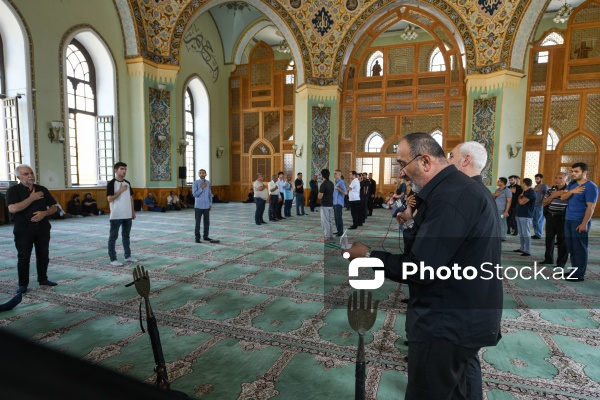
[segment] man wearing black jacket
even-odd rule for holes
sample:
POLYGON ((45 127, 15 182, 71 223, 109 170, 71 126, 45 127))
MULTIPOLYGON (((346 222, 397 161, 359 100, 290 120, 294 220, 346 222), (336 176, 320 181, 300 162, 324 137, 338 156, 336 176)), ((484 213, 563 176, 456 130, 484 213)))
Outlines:
POLYGON ((317 202, 318 190, 319 190, 317 180, 317 175, 313 175, 313 176, 309 183, 310 187, 310 191, 309 204, 311 212, 315 212, 316 202, 317 202))
POLYGON ((372 214, 374 206, 374 200, 377 193, 375 180, 373 180, 373 174, 369 172, 368 176, 369 188, 369 195, 367 200, 368 210, 368 216, 372 216, 372 214))
POLYGON ((351 260, 362 257, 373 257, 383 260, 385 275, 390 280, 408 282, 410 293, 406 321, 406 330, 409 342, 407 400, 426 399, 466 399, 467 364, 482 346, 495 346, 500 338, 500 325, 502 309, 502 280, 493 272, 501 260, 501 238, 496 206, 487 188, 448 164, 443 150, 429 134, 413 133, 402 138, 398 145, 397 158, 401 168, 400 175, 410 177, 418 192, 419 212, 413 218, 411 207, 399 214, 404 222, 412 222, 411 236, 405 238, 406 247, 403 255, 371 250, 362 243, 355 243, 348 252, 351 260), (476 273, 474 279, 467 279, 467 267, 476 273), (452 268, 452 274, 444 276, 438 273, 452 268))

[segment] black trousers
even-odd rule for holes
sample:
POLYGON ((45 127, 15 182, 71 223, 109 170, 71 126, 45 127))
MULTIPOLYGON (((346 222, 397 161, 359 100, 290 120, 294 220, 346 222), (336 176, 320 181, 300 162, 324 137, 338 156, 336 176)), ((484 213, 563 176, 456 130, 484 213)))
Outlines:
POLYGON ((408 353, 408 384, 404 400, 467 400, 467 374, 469 363, 477 353, 479 349, 462 347, 445 340, 429 342, 410 342, 408 353))
POLYGON ((311 211, 315 211, 318 196, 318 192, 314 192, 312 191, 310 192, 309 203, 310 209, 311 211))
POLYGON ((368 217, 369 216, 371 216, 374 208, 374 199, 370 194, 367 200, 368 217))
POLYGON ((196 240, 200 240, 200 225, 202 217, 204 217, 203 239, 206 239, 209 235, 210 217, 209 219, 210 209, 201 209, 195 208, 195 232, 194 230, 196 240))
POLYGON ((568 258, 568 253, 565 238, 564 226, 565 224, 565 213, 556 214, 548 213, 546 215, 546 231, 545 246, 546 248, 544 260, 553 262, 554 258, 553 256, 554 250, 555 236, 558 247, 557 266, 562 267, 566 265, 568 258))
POLYGON ((47 272, 49 261, 49 251, 50 233, 51 227, 50 223, 45 220, 36 224, 15 224, 13 231, 14 235, 15 244, 18 254, 18 286, 28 286, 29 282, 30 266, 30 259, 33 248, 35 246, 38 282, 42 282, 48 279, 47 272))
POLYGON ((277 195, 270 195, 269 200, 269 213, 268 211, 269 216, 269 220, 272 221, 278 219, 277 216, 277 208, 279 196, 277 195))
POLYGON ((518 228, 516 216, 516 207, 512 207, 509 209, 509 213, 507 221, 507 225, 508 229, 507 230, 507 234, 511 234, 513 231, 516 235, 518 232, 518 228))
POLYGON ((367 217, 367 199, 366 197, 362 197, 360 201, 359 219, 361 224, 365 222, 367 217))
POLYGON ((360 200, 355 200, 357 201, 349 201, 350 207, 353 222, 352 226, 356 227, 362 224, 360 217, 360 204, 361 204, 360 200))

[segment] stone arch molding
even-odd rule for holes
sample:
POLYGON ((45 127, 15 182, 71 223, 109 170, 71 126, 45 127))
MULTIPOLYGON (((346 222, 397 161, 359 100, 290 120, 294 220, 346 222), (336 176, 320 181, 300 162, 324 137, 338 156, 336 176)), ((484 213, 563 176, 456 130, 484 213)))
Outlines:
POLYGON ((525 58, 528 52, 528 44, 532 41, 534 36, 548 3, 548 0, 531 0, 521 20, 512 44, 512 50, 510 54, 510 60, 509 64, 511 68, 521 71, 524 70, 525 64, 525 58))
MULTIPOLYGON (((303 85, 307 75, 312 75, 309 53, 300 30, 295 28, 296 24, 285 6, 276 1, 266 2, 259 0, 245 0, 245 2, 264 14, 277 29, 283 34, 283 38, 288 42, 296 67, 297 86, 303 85)), ((231 0, 196 0, 190 2, 182 9, 172 30, 169 42, 170 55, 166 56, 153 55, 152 61, 161 64, 178 65, 180 52, 182 44, 182 40, 187 28, 203 13, 212 8, 229 2, 231 0)), ((132 19, 131 14, 131 7, 137 8, 136 0, 115 0, 125 36, 138 38, 138 36, 144 34, 132 19), (127 7, 123 7, 122 3, 129 3, 127 7)), ((127 56, 141 55, 145 57, 151 56, 145 49, 136 47, 139 41, 125 39, 127 56)))
MULTIPOLYGON (((371 11, 371 7, 362 14, 360 19, 367 20, 361 27, 353 32, 349 31, 347 34, 352 36, 348 44, 341 43, 336 54, 338 54, 335 60, 333 69, 338 80, 342 82, 345 71, 345 67, 348 63, 350 57, 356 47, 367 30, 384 15, 393 10, 406 6, 421 9, 436 17, 452 34, 459 48, 462 58, 462 65, 465 70, 470 64, 469 60, 475 60, 475 48, 472 46, 475 41, 466 23, 461 16, 456 13, 451 13, 455 22, 450 19, 447 14, 436 6, 425 3, 418 0, 409 0, 401 3, 395 2, 390 3, 385 6, 378 9, 370 15, 365 15, 371 11), (460 29, 454 24, 457 23, 460 29)), ((439 1, 434 1, 431 3, 444 3, 439 1)))

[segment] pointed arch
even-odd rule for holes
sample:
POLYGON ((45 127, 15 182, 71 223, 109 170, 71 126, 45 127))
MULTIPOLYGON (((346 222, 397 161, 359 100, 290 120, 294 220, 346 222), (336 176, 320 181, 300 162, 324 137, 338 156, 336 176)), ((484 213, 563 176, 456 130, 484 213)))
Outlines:
POLYGON ((113 175, 112 164, 119 159, 120 149, 118 103, 117 89, 118 85, 117 69, 113 54, 101 35, 91 25, 84 24, 71 27, 63 36, 60 43, 60 68, 61 106, 64 124, 65 140, 64 153, 65 161, 65 186, 103 184, 113 175), (95 90, 93 94, 96 106, 93 112, 75 105, 74 99, 70 97, 73 93, 71 84, 67 76, 69 70, 67 58, 74 40, 87 52, 88 62, 94 65, 95 90), (87 171, 85 177, 80 177, 79 167, 85 167, 87 171))
POLYGON ((185 127, 183 134, 188 135, 187 129, 192 129, 192 136, 193 145, 191 149, 185 149, 191 159, 186 158, 186 163, 194 166, 192 171, 187 170, 187 183, 191 182, 195 179, 197 171, 201 168, 206 170, 209 177, 212 169, 209 161, 211 157, 210 149, 213 148, 211 140, 210 129, 211 124, 210 115, 210 102, 209 93, 203 80, 196 73, 186 79, 182 90, 183 111, 185 115, 185 98, 188 88, 193 104, 193 119, 191 127, 185 127))
POLYGON ((385 141, 384 137, 381 133, 377 131, 373 131, 365 140, 364 151, 370 153, 380 153, 383 148, 385 141))

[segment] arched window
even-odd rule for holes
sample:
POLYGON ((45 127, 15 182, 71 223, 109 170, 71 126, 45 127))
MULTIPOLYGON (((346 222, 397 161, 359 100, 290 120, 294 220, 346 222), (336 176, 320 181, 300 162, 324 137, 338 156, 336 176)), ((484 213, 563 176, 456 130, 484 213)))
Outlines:
POLYGON ((187 170, 186 183, 191 184, 194 182, 195 178, 194 150, 194 103, 192 94, 188 86, 185 92, 184 104, 185 112, 185 138, 188 143, 185 155, 185 163, 187 170))
POLYGON ((546 150, 555 150, 557 145, 559 141, 559 138, 556 132, 551 128, 549 128, 547 138, 547 145, 546 150))
POLYGON ((541 42, 541 46, 546 46, 559 45, 564 44, 564 38, 560 33, 556 32, 552 32, 546 36, 541 42))
POLYGON ((382 147, 384 143, 384 140, 381 134, 377 132, 373 132, 367 139, 365 143, 365 152, 376 152, 376 153, 380 152, 382 147))
POLYGON ((441 131, 439 130, 435 130, 435 131, 431 133, 431 135, 441 147, 443 147, 442 142, 443 144, 443 136, 441 131))
MULTIPOLYGON (((98 172, 99 163, 92 161, 97 159, 96 154, 97 150, 96 125, 97 110, 96 101, 96 73, 91 57, 85 48, 77 40, 73 40, 67 47, 66 58, 67 92, 69 114, 68 135, 70 175, 72 185, 95 185, 100 180, 108 180, 109 175, 105 173, 105 179, 100 179, 98 172)), ((109 165, 112 165, 112 150, 111 152, 109 165)), ((102 166, 107 166, 105 161, 102 166)))
POLYGON ((188 81, 184 94, 184 106, 185 132, 187 140, 189 144, 186 150, 185 164, 187 168, 187 174, 186 183, 191 185, 197 177, 198 169, 205 169, 209 178, 211 175, 211 166, 209 161, 211 158, 211 146, 213 151, 224 143, 217 142, 213 143, 210 139, 210 104, 207 90, 201 79, 196 76, 188 81), (194 145, 198 142, 198 146, 194 145))
POLYGON ((434 72, 438 72, 445 71, 446 69, 445 60, 443 54, 440 49, 437 47, 432 51, 430 58, 429 65, 429 71, 434 72))
POLYGON ((383 75, 383 70, 384 66, 383 61, 383 54, 381 51, 377 51, 372 54, 367 63, 367 67, 366 76, 370 77, 375 75, 373 73, 373 68, 375 67, 375 72, 380 71, 374 76, 379 76, 383 75), (378 67, 376 67, 377 63, 378 67))
POLYGON ((294 84, 294 77, 295 75, 293 73, 295 66, 294 61, 295 60, 291 59, 287 67, 287 71, 292 71, 292 73, 290 74, 286 74, 285 83, 286 84, 294 84))

